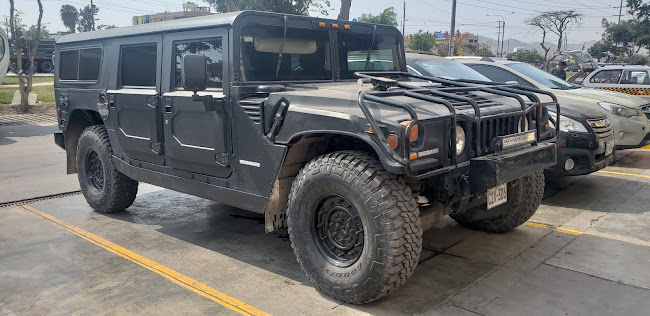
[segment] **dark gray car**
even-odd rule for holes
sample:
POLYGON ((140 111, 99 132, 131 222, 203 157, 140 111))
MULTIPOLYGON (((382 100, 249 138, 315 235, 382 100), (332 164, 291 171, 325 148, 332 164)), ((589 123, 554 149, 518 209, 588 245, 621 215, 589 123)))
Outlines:
POLYGON ((508 232, 526 221, 540 205, 544 186, 543 169, 556 163, 553 131, 540 128, 548 124, 548 107, 557 108, 554 95, 494 85, 488 87, 445 79, 423 86, 408 80, 402 36, 395 27, 259 12, 238 12, 63 36, 57 43, 55 85, 60 130, 54 140, 67 151, 68 173, 78 173, 81 189, 88 203, 98 212, 116 212, 128 208, 135 199, 139 180, 266 215, 266 231, 287 228, 299 263, 319 290, 348 303, 365 303, 391 293, 408 279, 417 265, 422 245, 422 231, 448 213, 462 225, 491 232, 508 232))

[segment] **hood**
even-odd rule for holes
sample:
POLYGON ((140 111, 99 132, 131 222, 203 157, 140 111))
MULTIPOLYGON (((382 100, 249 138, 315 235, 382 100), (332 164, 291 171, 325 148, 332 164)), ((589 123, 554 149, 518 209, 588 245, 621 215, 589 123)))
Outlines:
POLYGON ((626 94, 617 92, 590 88, 576 88, 578 89, 562 90, 551 90, 555 93, 564 97, 571 98, 577 98, 581 101, 587 102, 595 100, 602 102, 607 102, 635 109, 639 109, 648 104, 648 101, 636 96, 626 94))
POLYGON ((593 103, 587 103, 579 100, 558 96, 557 97, 560 108, 561 114, 567 117, 580 121, 584 121, 590 119, 596 119, 601 118, 607 116, 608 112, 598 105, 593 103))

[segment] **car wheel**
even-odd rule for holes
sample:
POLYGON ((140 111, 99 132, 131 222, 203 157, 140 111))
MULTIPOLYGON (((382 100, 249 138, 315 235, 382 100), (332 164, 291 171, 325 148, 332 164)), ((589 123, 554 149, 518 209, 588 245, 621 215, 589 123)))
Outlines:
POLYGON ((422 232, 417 204, 408 185, 400 178, 386 171, 375 156, 363 152, 346 151, 326 154, 311 161, 302 169, 294 181, 290 192, 287 211, 288 229, 293 249, 298 261, 310 280, 319 290, 336 299, 353 304, 367 303, 389 294, 406 282, 413 272, 419 260, 422 242, 422 232))
POLYGON ((512 230, 524 223, 535 213, 541 203, 544 191, 544 175, 543 171, 539 171, 532 174, 508 183, 508 201, 504 204, 487 211, 487 205, 476 207, 460 213, 455 213, 449 214, 453 219, 461 225, 469 228, 496 233, 504 233, 512 230))
POLYGON ((52 73, 54 70, 54 65, 52 62, 48 61, 44 61, 40 63, 40 71, 43 73, 52 73))
POLYGON ((129 178, 117 170, 113 164, 112 155, 112 150, 107 131, 103 125, 95 125, 87 128, 83 131, 79 139, 76 156, 78 177, 82 193, 90 206, 96 211, 106 213, 121 211, 125 209, 131 205, 135 199, 138 188, 138 182, 129 178))

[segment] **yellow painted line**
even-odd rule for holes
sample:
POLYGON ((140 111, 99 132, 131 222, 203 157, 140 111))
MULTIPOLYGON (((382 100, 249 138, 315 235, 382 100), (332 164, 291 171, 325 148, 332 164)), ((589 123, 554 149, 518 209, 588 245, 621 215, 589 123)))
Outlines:
POLYGON ((650 149, 650 145, 645 145, 647 146, 642 147, 642 149, 650 149))
POLYGON ((243 315, 271 315, 252 306, 227 295, 216 290, 191 278, 144 257, 98 236, 73 225, 68 224, 61 220, 48 214, 38 210, 28 205, 16 205, 34 214, 46 219, 86 240, 115 254, 139 265, 162 276, 179 285, 243 315))
POLYGON ((631 173, 619 172, 611 171, 601 170, 596 172, 600 173, 613 174, 619 175, 632 176, 637 177, 650 178, 650 175, 644 175, 631 173))
POLYGON ((546 229, 551 229, 558 232, 563 233, 575 235, 581 235, 584 233, 583 232, 575 230, 566 229, 562 228, 554 228, 551 226, 546 224, 531 222, 525 222, 524 225, 528 226, 541 228, 546 229))

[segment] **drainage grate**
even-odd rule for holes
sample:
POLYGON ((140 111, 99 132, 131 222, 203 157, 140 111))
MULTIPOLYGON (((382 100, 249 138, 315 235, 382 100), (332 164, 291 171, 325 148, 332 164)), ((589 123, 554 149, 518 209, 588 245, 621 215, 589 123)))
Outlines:
POLYGON ((28 204, 40 201, 56 199, 74 196, 81 194, 81 191, 73 191, 71 192, 62 193, 58 194, 50 195, 34 198, 21 200, 17 201, 2 203, 0 204, 0 208, 2 208, 19 205, 26 204, 28 204))
POLYGON ((38 124, 57 124, 57 118, 56 113, 44 113, 42 114, 30 114, 8 115, 0 116, 0 126, 24 125, 31 124, 33 125, 38 124))

